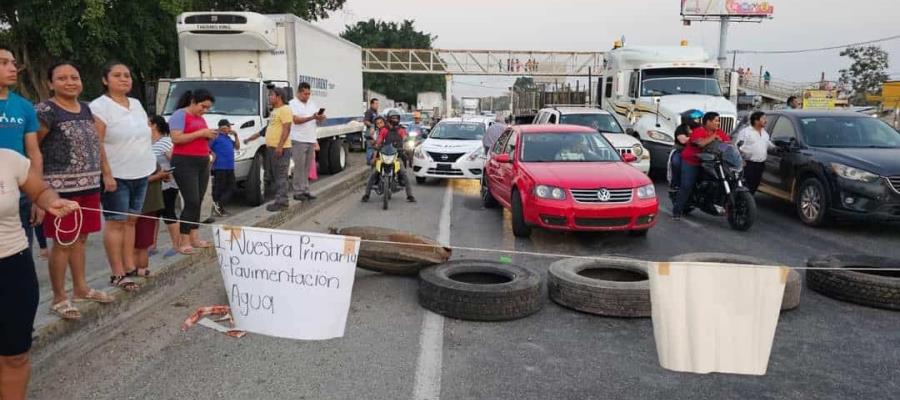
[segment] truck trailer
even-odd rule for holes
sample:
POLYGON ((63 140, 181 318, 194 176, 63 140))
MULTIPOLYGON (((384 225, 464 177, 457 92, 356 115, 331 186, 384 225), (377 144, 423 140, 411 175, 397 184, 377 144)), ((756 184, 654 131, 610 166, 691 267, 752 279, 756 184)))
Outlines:
MULTIPOLYGON (((157 91, 162 115, 167 118, 175 111, 178 98, 186 91, 201 88, 209 90, 217 101, 205 116, 208 126, 214 127, 221 118, 229 119, 241 140, 266 130, 269 120, 268 87, 279 87, 294 93, 299 82, 310 83, 313 101, 321 108, 325 108, 328 119, 317 128, 320 150, 318 156, 319 171, 326 174, 338 173, 346 167, 347 159, 346 135, 362 132, 363 97, 360 47, 311 24, 295 15, 285 14, 264 15, 250 12, 210 12, 185 12, 177 17, 180 68, 180 78, 161 80, 157 91)), ((235 173, 239 189, 247 203, 254 206, 264 203, 267 188, 272 180, 265 168, 265 141, 262 137, 241 146, 235 157, 235 173)))

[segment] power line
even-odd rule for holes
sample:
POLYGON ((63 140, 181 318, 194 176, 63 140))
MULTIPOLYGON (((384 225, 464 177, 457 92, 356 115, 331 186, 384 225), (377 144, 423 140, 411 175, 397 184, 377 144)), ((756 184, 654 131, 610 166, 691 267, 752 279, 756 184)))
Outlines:
POLYGON ((791 54, 800 53, 815 52, 846 48, 894 40, 900 39, 900 34, 888 37, 866 41, 842 45, 825 47, 794 50, 736 50, 730 51, 730 53, 743 54, 791 54))

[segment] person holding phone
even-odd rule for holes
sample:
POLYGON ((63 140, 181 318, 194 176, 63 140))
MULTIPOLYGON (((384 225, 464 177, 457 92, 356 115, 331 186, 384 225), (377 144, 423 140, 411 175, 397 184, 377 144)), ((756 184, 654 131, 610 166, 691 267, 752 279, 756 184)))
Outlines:
POLYGON ((294 193, 293 198, 298 201, 311 200, 317 198, 309 191, 309 170, 312 166, 315 158, 315 148, 317 141, 316 129, 318 124, 326 121, 325 108, 319 108, 311 99, 311 86, 306 82, 300 82, 294 99, 290 100, 289 104, 293 118, 293 124, 290 131, 290 136, 294 166, 292 186, 294 193))

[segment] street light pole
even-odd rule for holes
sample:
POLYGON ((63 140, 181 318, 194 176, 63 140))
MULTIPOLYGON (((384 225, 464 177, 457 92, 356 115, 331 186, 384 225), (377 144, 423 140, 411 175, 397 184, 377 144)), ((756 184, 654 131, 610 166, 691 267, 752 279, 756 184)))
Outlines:
POLYGON ((720 22, 720 34, 718 56, 718 62, 720 66, 723 70, 727 67, 727 43, 728 35, 729 21, 727 16, 722 16, 720 22))

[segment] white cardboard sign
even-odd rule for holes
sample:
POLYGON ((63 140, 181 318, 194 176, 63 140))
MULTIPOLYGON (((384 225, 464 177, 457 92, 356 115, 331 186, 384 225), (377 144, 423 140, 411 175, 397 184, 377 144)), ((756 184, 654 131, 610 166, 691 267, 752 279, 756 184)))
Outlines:
POLYGON ((234 320, 236 329, 278 337, 306 340, 323 340, 343 336, 350 304, 360 239, 326 234, 241 227, 215 226, 213 230, 214 244, 234 320))

